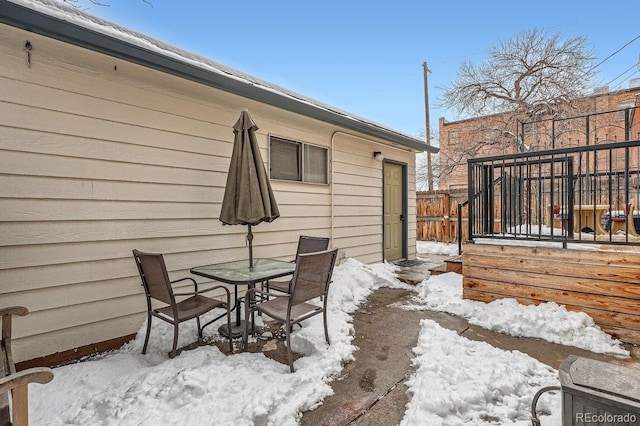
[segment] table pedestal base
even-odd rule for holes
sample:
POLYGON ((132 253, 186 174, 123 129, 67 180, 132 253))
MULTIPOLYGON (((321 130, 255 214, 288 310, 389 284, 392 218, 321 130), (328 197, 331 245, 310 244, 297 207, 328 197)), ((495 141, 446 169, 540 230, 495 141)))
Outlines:
MULTIPOLYGON (((243 319, 238 326, 234 322, 231 326, 231 337, 235 339, 236 338, 242 338, 244 331, 244 325, 245 321, 243 319)), ((221 336, 229 337, 229 331, 226 324, 222 324, 218 330, 221 336)), ((249 325, 249 332, 251 331, 250 329, 251 325, 249 325)))

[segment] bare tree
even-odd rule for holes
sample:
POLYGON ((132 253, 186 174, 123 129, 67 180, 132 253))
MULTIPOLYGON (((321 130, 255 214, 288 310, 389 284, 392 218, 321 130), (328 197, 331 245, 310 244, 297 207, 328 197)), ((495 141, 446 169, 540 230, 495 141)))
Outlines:
POLYGON ((548 37, 538 29, 522 31, 517 36, 490 48, 488 61, 477 66, 466 60, 461 66, 456 79, 444 92, 444 105, 467 117, 507 112, 512 113, 516 112, 532 117, 542 114, 555 114, 559 106, 564 105, 581 96, 591 85, 595 72, 593 68, 594 55, 588 48, 585 37, 576 37, 563 41, 558 34, 548 37))
POLYGON ((587 45, 586 38, 581 36, 563 40, 557 35, 548 36, 538 28, 524 31, 515 36, 490 48, 486 62, 476 65, 467 60, 461 65, 456 78, 444 91, 442 106, 455 111, 463 118, 483 117, 483 120, 470 120, 468 128, 453 141, 449 137, 440 156, 441 173, 447 174, 466 163, 466 159, 482 153, 495 154, 504 152, 525 151, 529 149, 520 138, 518 126, 519 121, 533 121, 553 117, 558 118, 577 113, 573 100, 583 96, 592 85, 595 57, 587 45))

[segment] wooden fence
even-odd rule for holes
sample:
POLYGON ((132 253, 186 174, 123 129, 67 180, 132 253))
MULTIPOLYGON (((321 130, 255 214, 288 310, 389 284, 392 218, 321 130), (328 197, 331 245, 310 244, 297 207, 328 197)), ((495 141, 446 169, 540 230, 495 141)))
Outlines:
MULTIPOLYGON (((417 239, 423 241, 456 242, 458 238, 458 204, 466 202, 469 193, 465 190, 441 190, 422 192, 417 192, 416 208, 417 222, 417 239)), ((468 215, 468 208, 465 206, 462 211, 462 220, 463 240, 468 239, 468 229, 467 225, 468 215)))

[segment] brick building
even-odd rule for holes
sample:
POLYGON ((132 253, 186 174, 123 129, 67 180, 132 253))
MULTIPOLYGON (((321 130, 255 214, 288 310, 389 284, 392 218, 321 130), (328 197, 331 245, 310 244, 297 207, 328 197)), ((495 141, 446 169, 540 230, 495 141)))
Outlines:
POLYGON ((522 122, 525 118, 503 113, 451 122, 447 122, 443 116, 439 120, 440 164, 439 189, 452 189, 467 187, 467 159, 514 153, 521 151, 536 151, 574 146, 640 139, 640 120, 635 112, 640 109, 640 79, 635 79, 630 82, 630 88, 609 92, 596 93, 575 102, 574 111, 571 118, 555 120, 548 118, 533 122, 522 122))

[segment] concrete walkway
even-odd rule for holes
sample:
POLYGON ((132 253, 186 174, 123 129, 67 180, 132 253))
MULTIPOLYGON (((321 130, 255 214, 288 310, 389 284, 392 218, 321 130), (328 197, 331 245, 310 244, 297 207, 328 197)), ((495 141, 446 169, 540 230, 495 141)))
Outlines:
MULTIPOLYGON (((416 345, 422 319, 431 319, 469 339, 486 342, 501 349, 521 351, 556 369, 570 354, 621 364, 640 369, 640 348, 627 348, 633 351, 631 359, 624 359, 593 353, 573 347, 559 345, 536 339, 519 338, 489 331, 469 324, 466 320, 449 314, 430 311, 406 311, 399 307, 414 295, 410 290, 382 288, 373 293, 354 315, 355 334, 353 343, 359 348, 354 354, 355 360, 345 365, 340 377, 330 383, 335 394, 327 398, 315 410, 303 413, 301 424, 305 426, 324 426, 351 425, 384 426, 396 425, 402 420, 409 398, 405 382, 414 370, 410 362, 414 356, 412 350, 416 345)), ((443 256, 431 256, 404 269, 399 275, 412 284, 420 282, 428 276, 428 269, 442 262, 443 256)), ((286 364, 286 350, 281 341, 269 348, 264 348, 259 341, 249 351, 263 351, 268 356, 286 364)))
MULTIPOLYGON (((576 348, 551 343, 537 339, 520 338, 493 332, 469 324, 466 320, 449 314, 430 311, 407 311, 397 307, 412 297, 412 292, 399 289, 381 288, 372 294, 366 303, 354 315, 355 338, 353 343, 360 349, 354 354, 355 360, 344 367, 341 377, 331 383, 334 395, 325 399, 320 407, 303 414, 301 425, 306 426, 352 425, 383 426, 396 425, 402 420, 409 397, 405 383, 413 370, 411 363, 413 356, 412 349, 416 346, 421 319, 431 319, 469 339, 486 342, 501 349, 521 351, 556 369, 570 354, 622 364, 640 369, 640 348, 627 348, 633 351, 631 359, 623 359, 594 353, 576 348)), ((403 272, 413 282, 419 282, 427 276, 426 270, 441 261, 441 257, 435 256, 403 272)))

